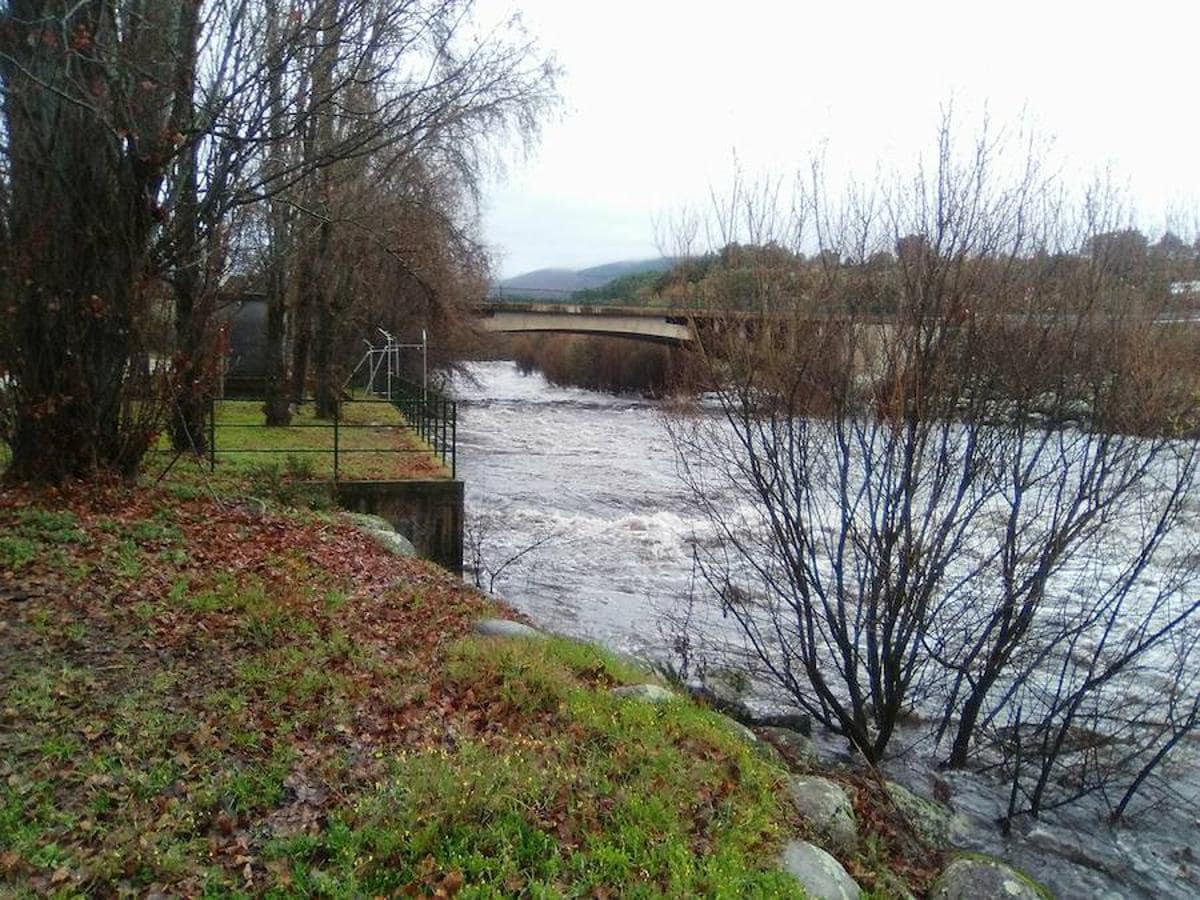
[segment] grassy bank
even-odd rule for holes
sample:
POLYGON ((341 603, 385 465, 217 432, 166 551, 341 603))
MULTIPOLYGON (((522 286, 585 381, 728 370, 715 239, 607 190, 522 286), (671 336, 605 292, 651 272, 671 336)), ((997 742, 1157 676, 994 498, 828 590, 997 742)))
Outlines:
POLYGON ((388 894, 407 889, 431 895, 788 895, 796 886, 768 866, 790 823, 778 789, 785 772, 738 739, 713 715, 682 701, 661 707, 614 699, 606 688, 645 677, 586 645, 562 641, 501 643, 468 636, 471 620, 495 611, 486 599, 429 565, 388 556, 339 520, 317 513, 267 512, 204 498, 174 484, 168 489, 118 487, 35 494, 9 489, 0 497, 0 883, 18 895, 122 892, 388 894))
MULTIPOLYGON (((215 403, 213 432, 217 465, 228 473, 253 475, 264 467, 283 461, 295 474, 321 479, 332 478, 335 431, 332 421, 316 419, 312 403, 299 409, 288 427, 264 427, 261 401, 220 400, 215 403)), ((337 434, 340 476, 347 479, 384 480, 449 477, 446 470, 397 409, 387 402, 362 399, 341 403, 337 434)))

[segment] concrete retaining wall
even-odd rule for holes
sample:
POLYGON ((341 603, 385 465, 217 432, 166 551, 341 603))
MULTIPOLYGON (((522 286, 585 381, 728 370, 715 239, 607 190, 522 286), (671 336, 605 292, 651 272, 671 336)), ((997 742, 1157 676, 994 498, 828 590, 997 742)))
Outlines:
POLYGON ((461 575, 463 568, 463 508, 464 486, 462 481, 441 479, 424 481, 365 481, 339 482, 335 487, 337 504, 346 510, 382 516, 412 542, 421 557, 435 562, 457 575, 461 575))

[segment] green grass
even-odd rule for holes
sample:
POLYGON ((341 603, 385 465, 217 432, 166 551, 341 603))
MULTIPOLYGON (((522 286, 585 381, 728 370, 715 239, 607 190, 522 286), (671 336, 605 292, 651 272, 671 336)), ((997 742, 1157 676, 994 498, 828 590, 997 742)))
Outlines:
POLYGON ((385 784, 320 837, 274 843, 268 855, 287 862, 294 888, 343 894, 395 894, 415 883, 432 892, 448 884, 469 884, 465 897, 526 894, 530 896, 803 896, 793 880, 767 867, 784 836, 788 815, 779 802, 782 771, 737 738, 713 715, 685 701, 659 706, 611 697, 606 687, 623 679, 645 677, 592 646, 565 641, 494 641, 473 638, 457 644, 448 655, 447 679, 516 728, 498 738, 490 736, 395 757, 385 784))
MULTIPOLYGON (((182 502, 206 497, 248 495, 272 501, 279 506, 318 511, 333 510, 333 423, 316 419, 311 404, 303 408, 288 427, 266 428, 260 401, 227 400, 216 403, 216 469, 210 471, 208 455, 199 460, 186 455, 176 460, 166 437, 161 437, 159 447, 145 458, 141 483, 160 486, 172 497, 182 502)), ((395 480, 448 478, 450 474, 426 443, 407 427, 400 412, 391 404, 357 401, 344 402, 338 434, 340 480, 395 480)))
POLYGON ((13 520, 0 535, 0 567, 18 571, 23 569, 43 555, 54 553, 72 545, 86 544, 89 538, 78 526, 78 520, 71 512, 32 507, 18 511, 13 520))
MULTIPOLYGON (((591 645, 567 640, 497 640, 469 636, 471 621, 496 610, 460 582, 419 563, 383 556, 366 561, 330 518, 311 512, 256 516, 176 491, 178 480, 159 492, 122 488, 100 498, 87 488, 49 508, 32 496, 0 492, 0 575, 19 586, 27 572, 40 588, 34 597, 0 606, 4 643, 0 667, 0 895, 367 895, 800 897, 798 885, 772 867, 782 844, 798 831, 778 757, 738 736, 725 719, 682 698, 662 705, 612 697, 611 687, 654 677, 591 645)), ((868 841, 857 871, 886 873, 887 847, 868 841)))
MULTIPOLYGON (((263 425, 262 403, 258 401, 222 400, 215 404, 215 439, 218 467, 252 472, 266 466, 278 466, 286 477, 298 480, 327 479, 333 476, 334 429, 331 421, 317 419, 311 403, 299 410, 288 427, 268 428, 263 425)), ((428 445, 409 429, 402 414, 389 403, 369 401, 343 402, 336 436, 339 453, 339 477, 351 480, 448 477, 448 472, 434 458, 428 445)))

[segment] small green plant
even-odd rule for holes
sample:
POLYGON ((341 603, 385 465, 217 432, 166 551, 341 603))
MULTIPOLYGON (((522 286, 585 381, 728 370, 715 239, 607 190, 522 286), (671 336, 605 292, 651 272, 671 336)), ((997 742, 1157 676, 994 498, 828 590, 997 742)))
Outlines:
POLYGON ((137 544, 127 539, 120 542, 112 553, 112 560, 113 570, 116 575, 124 579, 135 579, 140 576, 143 570, 143 563, 141 557, 141 552, 137 544))
POLYGON ((314 478, 316 470, 313 460, 309 457, 302 457, 295 454, 287 454, 283 475, 292 480, 310 480, 314 478))
POLYGON ((137 521, 130 529, 129 534, 130 538, 138 544, 151 543, 173 543, 182 539, 182 534, 178 528, 172 525, 150 520, 137 521))
POLYGON ((189 555, 186 549, 175 547, 163 550, 159 555, 159 559, 172 565, 181 566, 186 564, 189 559, 189 555))
POLYGON ((38 556, 38 547, 36 543, 28 538, 13 534, 0 535, 0 567, 14 570, 18 570, 26 566, 38 556))
POLYGON ((51 543, 87 543, 87 534, 80 529, 78 520, 74 514, 65 510, 48 510, 37 506, 24 509, 18 514, 19 530, 29 536, 51 543))

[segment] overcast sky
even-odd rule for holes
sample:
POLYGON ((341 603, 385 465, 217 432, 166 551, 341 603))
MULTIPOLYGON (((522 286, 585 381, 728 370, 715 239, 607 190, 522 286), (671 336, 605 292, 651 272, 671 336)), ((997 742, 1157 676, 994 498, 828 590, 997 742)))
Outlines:
POLYGON ((655 223, 668 221, 683 206, 703 206, 710 191, 729 183, 735 160, 751 175, 793 173, 820 147, 839 170, 868 178, 877 170, 909 169, 932 145, 940 109, 951 99, 964 120, 977 119, 985 105, 994 124, 1014 123, 1022 113, 1049 136, 1066 175, 1081 182, 1108 166, 1128 188, 1138 222, 1148 233, 1160 232, 1168 216, 1184 218, 1183 230, 1194 229, 1200 202, 1200 0, 1143 0, 1137 3, 1063 0, 942 0, 809 2, 630 0, 478 0, 485 19, 516 10, 564 68, 562 114, 546 126, 541 145, 529 159, 511 162, 504 181, 487 192, 483 228, 503 277, 545 266, 574 268, 608 261, 659 255, 655 223))

